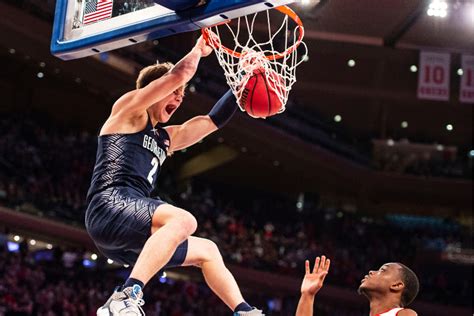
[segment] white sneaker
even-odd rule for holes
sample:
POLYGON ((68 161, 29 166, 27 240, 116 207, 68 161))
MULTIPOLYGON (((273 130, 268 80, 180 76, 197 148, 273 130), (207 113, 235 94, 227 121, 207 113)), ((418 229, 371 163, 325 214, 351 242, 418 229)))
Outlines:
POLYGON ((266 316, 264 315, 262 310, 259 310, 254 307, 251 311, 244 312, 246 311, 236 312, 235 311, 234 316, 266 316))
POLYGON ((140 316, 144 316, 145 314, 142 308, 140 307, 144 305, 143 294, 140 286, 136 285, 132 287, 128 287, 120 291, 117 288, 107 302, 101 307, 97 311, 97 316, 140 316))

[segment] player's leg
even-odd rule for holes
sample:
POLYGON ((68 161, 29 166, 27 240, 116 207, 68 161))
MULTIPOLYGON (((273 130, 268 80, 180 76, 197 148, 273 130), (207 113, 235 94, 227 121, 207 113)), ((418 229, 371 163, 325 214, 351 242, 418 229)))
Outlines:
MULTIPOLYGON (((207 284, 220 299, 232 310, 236 312, 243 311, 249 311, 253 309, 245 302, 235 279, 224 263, 223 259, 217 246, 212 240, 192 236, 188 238, 188 251, 183 266, 195 265, 201 268, 207 284)), ((253 315, 262 315, 257 309, 253 315)))
POLYGON ((144 245, 129 277, 140 281, 145 284, 161 269, 169 262, 179 245, 195 232, 197 226, 197 222, 193 215, 186 211, 168 204, 161 204, 156 210, 153 215, 152 220, 151 235, 144 245))
POLYGON ((154 208, 152 204, 158 201, 146 200, 135 201, 133 205, 133 211, 122 219, 123 229, 127 231, 126 240, 119 241, 129 249, 116 254, 117 261, 131 264, 135 263, 131 274, 123 286, 117 289, 108 300, 96 313, 100 316, 120 315, 125 314, 129 315, 144 315, 140 306, 144 303, 142 299, 143 294, 142 290, 145 284, 162 268, 167 264, 176 265, 181 265, 185 260, 187 248, 187 239, 197 228, 196 220, 191 214, 183 210, 167 204, 162 204, 154 208), (149 202, 150 207, 143 207, 149 202), (149 213, 153 213, 151 219, 149 213))

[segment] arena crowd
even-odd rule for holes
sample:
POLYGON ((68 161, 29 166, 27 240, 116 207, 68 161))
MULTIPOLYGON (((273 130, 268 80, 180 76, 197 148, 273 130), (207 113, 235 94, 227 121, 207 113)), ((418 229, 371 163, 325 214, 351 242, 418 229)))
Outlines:
MULTIPOLYGON (((172 178, 165 174, 160 181, 160 196, 194 214, 199 224, 197 235, 209 238, 217 243, 226 261, 254 269, 299 276, 304 259, 326 254, 334 261, 327 283, 355 289, 368 270, 390 261, 400 261, 413 268, 421 279, 422 288, 419 298, 426 301, 457 305, 466 305, 472 293, 472 272, 468 266, 439 261, 426 263, 423 256, 461 247, 472 248, 472 239, 469 231, 455 221, 434 219, 415 225, 406 225, 410 218, 402 222, 386 217, 377 217, 344 211, 337 208, 319 205, 316 197, 307 197, 300 207, 296 208, 296 200, 261 192, 257 195, 240 187, 238 198, 233 193, 235 188, 207 182, 201 179, 193 179, 184 190, 176 191, 172 178)), ((16 209, 82 226, 86 200, 85 199, 95 158, 96 136, 88 133, 45 123, 48 120, 24 114, 3 116, 0 122, 0 204, 16 209)), ((3 288, 16 289, 15 295, 9 290, 1 296, 9 308, 20 308, 46 315, 56 308, 56 312, 75 299, 83 303, 69 307, 71 315, 88 313, 95 308, 95 295, 100 302, 103 297, 94 292, 111 288, 100 282, 100 276, 90 271, 71 271, 53 278, 44 277, 51 272, 49 268, 35 265, 28 253, 13 256, 3 251, 1 267, 6 275, 16 274, 5 278, 3 288), (12 288, 10 283, 27 278, 37 285, 18 281, 12 288), (48 306, 42 311, 43 302, 48 306), (85 279, 80 273, 86 273, 85 279)), ((160 302, 160 308, 183 308, 174 314, 168 310, 162 315, 194 315, 191 307, 166 302, 187 299, 189 285, 177 282, 170 294, 158 289, 152 301, 160 302)), ((190 286, 207 294, 192 300, 197 309, 202 308, 215 298, 200 284, 190 286)))

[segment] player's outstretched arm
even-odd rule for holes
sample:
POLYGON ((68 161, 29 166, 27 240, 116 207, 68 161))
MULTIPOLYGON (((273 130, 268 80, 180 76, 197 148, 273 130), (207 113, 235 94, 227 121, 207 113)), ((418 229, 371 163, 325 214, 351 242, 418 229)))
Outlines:
POLYGON ((124 112, 130 115, 136 113, 140 116, 148 107, 161 100, 179 88, 185 85, 194 75, 198 66, 201 57, 207 56, 212 52, 212 48, 206 44, 205 40, 201 36, 192 50, 183 58, 166 74, 150 83, 145 87, 128 92, 116 101, 113 107, 113 112, 124 112))
POLYGON ((314 267, 312 272, 310 272, 310 264, 308 260, 305 261, 305 276, 302 283, 301 288, 301 295, 296 312, 296 316, 313 316, 313 307, 315 295, 317 294, 322 287, 325 278, 328 273, 330 265, 330 260, 324 256, 316 258, 314 267))
POLYGON ((176 151, 191 146, 218 129, 224 126, 232 117, 238 107, 234 96, 231 90, 230 90, 218 100, 208 115, 197 116, 180 125, 169 126, 165 128, 170 136, 170 151, 176 151))

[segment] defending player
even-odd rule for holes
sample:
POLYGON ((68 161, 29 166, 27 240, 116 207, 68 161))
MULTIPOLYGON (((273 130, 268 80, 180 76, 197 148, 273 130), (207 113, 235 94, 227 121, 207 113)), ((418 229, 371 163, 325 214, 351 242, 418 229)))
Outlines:
POLYGON ((133 270, 123 286, 117 289, 106 303, 97 311, 97 315, 143 315, 142 288, 163 267, 196 265, 200 267, 209 286, 237 315, 263 315, 260 311, 249 306, 244 300, 233 276, 225 266, 218 248, 212 241, 191 236, 196 231, 197 221, 191 213, 150 196, 162 165, 168 155, 174 151, 193 145, 228 122, 238 107, 230 90, 217 102, 208 115, 197 116, 181 125, 163 127, 159 125, 167 122, 183 101, 184 86, 194 75, 201 57, 209 55, 212 50, 201 37, 191 52, 174 66, 169 63, 150 66, 142 70, 137 80, 137 89, 127 93, 116 101, 108 118, 100 131, 96 161, 91 184, 87 198, 89 204, 86 214, 86 228, 100 251, 109 258, 119 263, 133 265, 133 270))
MULTIPOLYGON (((370 306, 370 316, 417 316, 416 312, 405 307, 412 303, 418 292, 419 288, 419 284, 417 276, 411 269, 400 263, 386 263, 377 271, 369 271, 362 281, 358 291, 368 298, 370 306)), ((296 316, 313 316, 313 309, 314 297, 322 287, 325 278, 329 270, 330 262, 324 255, 320 258, 316 258, 315 265, 312 272, 310 272, 309 261, 305 261, 306 271, 301 288, 301 295, 297 309, 296 316)))

